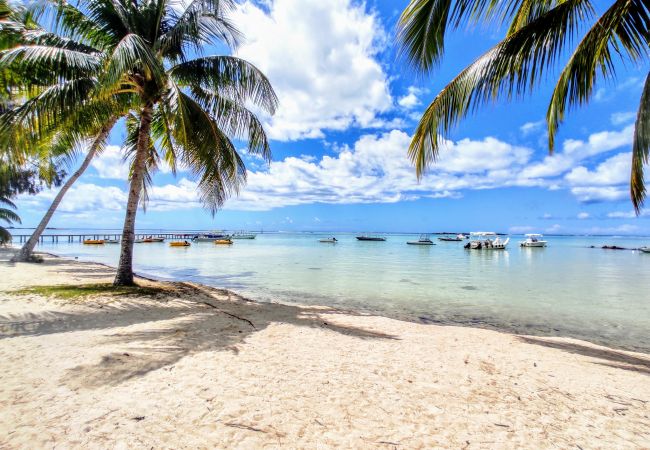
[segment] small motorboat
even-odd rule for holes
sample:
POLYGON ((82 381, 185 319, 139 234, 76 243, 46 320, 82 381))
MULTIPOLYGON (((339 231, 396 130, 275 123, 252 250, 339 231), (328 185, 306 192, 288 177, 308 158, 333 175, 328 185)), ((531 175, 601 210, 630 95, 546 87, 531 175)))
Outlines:
POLYGON ((324 238, 319 240, 319 242, 324 243, 331 243, 335 244, 339 241, 334 237, 330 238, 324 238))
POLYGON ((228 238, 233 239, 240 239, 251 240, 256 238, 256 234, 243 232, 244 231, 240 231, 233 234, 228 238))
POLYGON ((157 243, 164 242, 165 240, 165 238, 159 237, 154 237, 150 236, 144 239, 143 240, 144 243, 157 243))
POLYGON ((644 253, 650 253, 650 247, 643 247, 639 248, 640 251, 644 253))
POLYGON ((440 237, 437 239, 441 241, 454 242, 458 242, 463 240, 466 239, 466 236, 462 234, 458 234, 458 235, 454 237, 442 236, 444 237, 440 237))
POLYGON ((105 240, 93 239, 85 239, 83 242, 84 245, 101 245, 105 244, 105 240))
POLYGON ((107 239, 103 241, 105 242, 103 243, 108 244, 119 244, 120 242, 120 240, 116 239, 107 239))
POLYGON ((232 245, 233 243, 234 242, 230 239, 228 238, 226 239, 218 239, 214 241, 214 244, 219 245, 232 245))
POLYGON ((520 242, 520 246, 530 248, 542 247, 546 247, 547 241, 543 240, 543 234, 525 234, 526 239, 520 242))
POLYGON ((170 247, 189 247, 191 244, 187 241, 177 241, 173 242, 170 242, 170 247))
POLYGON ((193 241, 200 242, 213 242, 218 239, 229 239, 229 236, 223 233, 215 232, 211 233, 206 233, 197 235, 192 238, 193 241))
POLYGON ((369 235, 359 235, 361 236, 356 236, 356 239, 360 241, 386 241, 386 238, 381 236, 369 235))
POLYGON ((422 245, 426 246, 435 245, 427 234, 422 234, 417 241, 407 241, 408 246, 409 245, 422 245))
POLYGON ((466 249, 487 250, 505 250, 509 242, 510 238, 506 238, 504 242, 495 232, 471 232, 470 237, 471 241, 464 246, 466 249))

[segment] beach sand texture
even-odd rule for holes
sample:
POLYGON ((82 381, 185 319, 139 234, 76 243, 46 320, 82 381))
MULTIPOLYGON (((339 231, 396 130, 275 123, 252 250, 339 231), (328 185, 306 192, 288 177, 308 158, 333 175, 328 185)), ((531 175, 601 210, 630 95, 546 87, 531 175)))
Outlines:
POLYGON ((331 309, 251 302, 229 292, 196 285, 139 280, 150 286, 164 286, 169 293, 137 297, 100 296, 73 302, 31 294, 17 295, 9 291, 36 285, 97 283, 112 280, 113 270, 103 266, 47 257, 43 264, 9 264, 6 250, 0 257, 0 448, 349 448, 650 448, 650 356, 614 350, 571 339, 516 336, 483 329, 418 324, 331 309))

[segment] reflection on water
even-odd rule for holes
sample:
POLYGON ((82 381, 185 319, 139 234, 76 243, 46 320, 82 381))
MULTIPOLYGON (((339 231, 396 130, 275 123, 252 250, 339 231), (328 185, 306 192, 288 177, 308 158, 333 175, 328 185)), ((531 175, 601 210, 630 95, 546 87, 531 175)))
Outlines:
MULTIPOLYGON (((334 245, 317 242, 324 234, 264 234, 251 241, 240 240, 231 246, 216 246, 211 243, 196 243, 186 248, 172 248, 165 244, 135 244, 136 271, 168 279, 187 280, 233 289, 256 300, 322 304, 344 308, 364 310, 421 322, 449 323, 501 328, 523 333, 572 336, 606 344, 650 351, 650 296, 646 293, 650 282, 650 256, 633 251, 612 251, 588 248, 605 244, 634 247, 650 244, 650 239, 626 238, 549 237, 549 248, 520 248, 516 239, 511 240, 508 250, 478 251, 462 249, 463 242, 439 242, 434 246, 409 246, 405 242, 418 236, 390 235, 386 242, 359 242, 351 235, 335 234, 340 242, 334 245)), ((84 246, 79 243, 44 244, 43 249, 57 253, 116 265, 120 246, 84 246)))

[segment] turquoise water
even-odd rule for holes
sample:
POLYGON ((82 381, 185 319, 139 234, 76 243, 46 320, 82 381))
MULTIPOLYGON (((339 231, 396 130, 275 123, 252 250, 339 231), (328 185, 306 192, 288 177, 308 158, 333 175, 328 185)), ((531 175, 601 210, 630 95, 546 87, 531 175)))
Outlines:
MULTIPOLYGON (((233 290, 257 301, 277 301, 324 305, 376 313, 402 319, 431 323, 470 325, 538 335, 570 336, 608 345, 645 351, 650 351, 650 255, 635 251, 614 251, 588 247, 606 244, 634 248, 650 244, 650 238, 604 237, 548 237, 549 247, 542 249, 524 249, 518 247, 519 236, 512 236, 508 251, 467 251, 460 242, 439 242, 432 247, 409 246, 405 241, 417 239, 417 235, 387 235, 387 242, 358 242, 353 234, 280 233, 258 235, 255 240, 238 240, 231 246, 218 246, 211 243, 194 243, 190 248, 172 248, 165 244, 135 244, 135 268, 138 273, 166 279, 193 281, 233 290), (317 239, 334 235, 340 240, 336 245, 319 243, 317 239)), ((85 246, 78 243, 44 243, 40 250, 116 266, 119 252, 119 245, 85 246)))

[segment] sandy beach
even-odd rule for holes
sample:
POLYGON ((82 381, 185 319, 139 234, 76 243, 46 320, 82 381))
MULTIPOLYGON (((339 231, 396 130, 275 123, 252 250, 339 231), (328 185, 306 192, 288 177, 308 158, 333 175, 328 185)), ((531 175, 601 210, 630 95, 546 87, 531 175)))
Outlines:
POLYGON ((163 283, 140 279, 139 284, 161 290, 157 294, 136 296, 99 295, 73 300, 15 291, 41 285, 80 285, 112 281, 113 270, 102 265, 77 262, 46 256, 43 264, 10 264, 6 249, 0 255, 0 448, 424 448, 650 448, 650 355, 614 350, 571 339, 518 336, 483 329, 419 324, 325 308, 252 302, 226 291, 183 283, 163 283))

